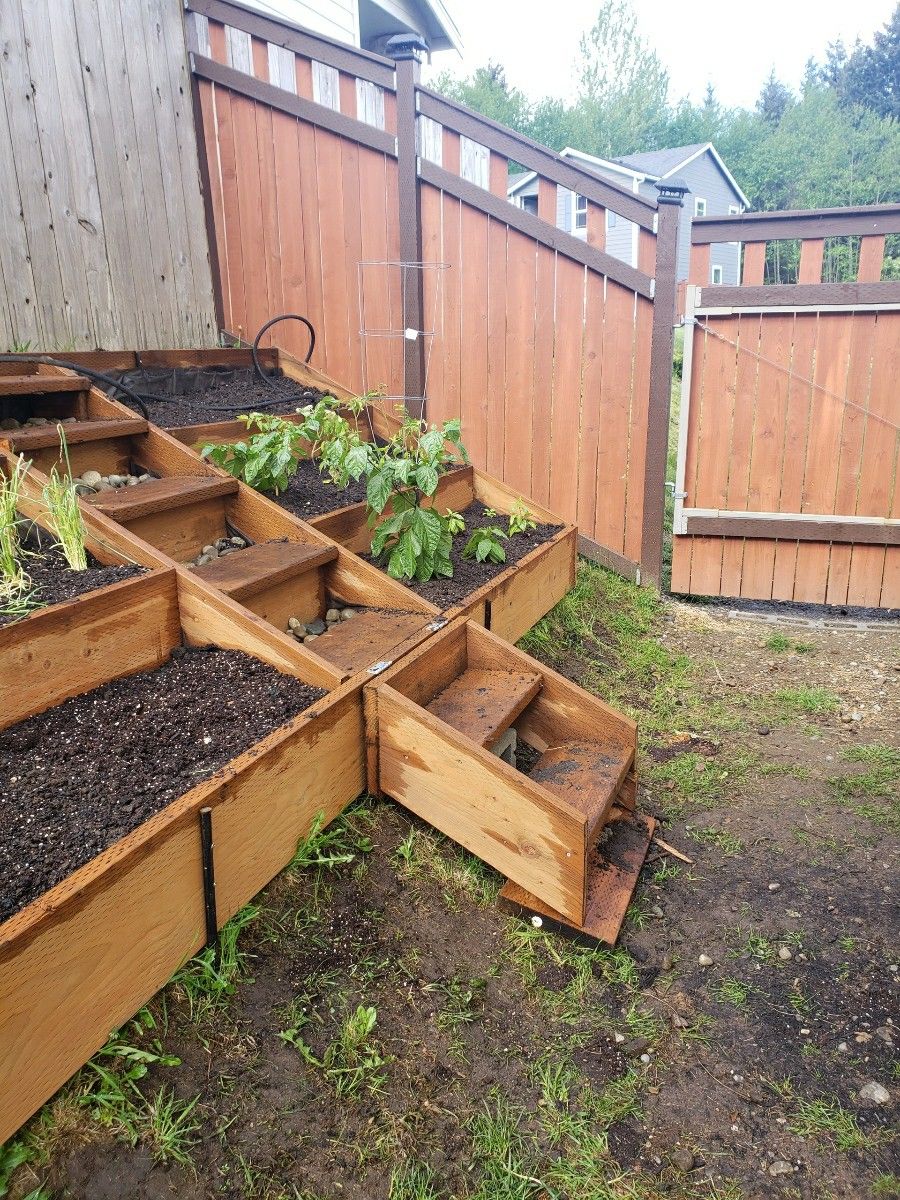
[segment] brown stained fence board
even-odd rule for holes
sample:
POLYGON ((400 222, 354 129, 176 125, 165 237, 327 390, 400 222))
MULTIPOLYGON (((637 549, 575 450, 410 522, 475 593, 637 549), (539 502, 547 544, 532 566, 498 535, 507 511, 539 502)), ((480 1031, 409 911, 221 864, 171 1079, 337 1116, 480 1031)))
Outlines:
POLYGON ((715 244, 731 241, 752 242, 825 237, 858 234, 866 235, 900 233, 900 205, 876 205, 820 210, 746 213, 734 216, 695 218, 692 225, 692 241, 693 245, 715 244))
POLYGON ((188 0, 187 8, 233 28, 237 28, 269 43, 292 50, 295 54, 336 67, 341 71, 391 90, 394 85, 394 65, 392 61, 365 50, 353 47, 319 34, 308 33, 276 17, 264 16, 223 0, 188 0))
POLYGON ((842 542, 886 546, 900 546, 900 524, 851 522, 824 518, 813 521, 793 520, 787 515, 777 517, 762 515, 687 516, 687 533, 691 535, 773 539, 822 543, 842 542))
POLYGON ((774 307, 852 307, 860 305, 900 305, 900 280, 874 283, 782 284, 737 287, 717 285, 701 287, 700 303, 704 309, 774 307))
POLYGON ((607 207, 643 228, 653 230, 656 208, 654 204, 580 169, 554 152, 524 136, 469 110, 426 88, 420 86, 417 90, 420 113, 457 132, 469 137, 547 179, 585 196, 596 204, 607 207))
POLYGON ((204 56, 192 55, 192 69, 198 78, 208 80, 233 92, 364 145, 389 155, 396 155, 396 140, 394 136, 356 119, 262 81, 204 56))
POLYGON ((543 221, 538 217, 511 204, 507 199, 496 196, 475 184, 456 176, 423 159, 419 168, 422 180, 490 215, 497 220, 570 258, 612 279, 640 295, 650 298, 652 294, 652 281, 650 277, 601 250, 543 221))

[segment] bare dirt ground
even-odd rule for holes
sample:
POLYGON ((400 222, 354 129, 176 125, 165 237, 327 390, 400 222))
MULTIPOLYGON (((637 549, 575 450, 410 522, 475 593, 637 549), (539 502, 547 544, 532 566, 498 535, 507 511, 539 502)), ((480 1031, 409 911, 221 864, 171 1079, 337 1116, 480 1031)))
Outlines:
POLYGON ((495 898, 501 879, 390 802, 365 802, 308 846, 233 927, 218 980, 195 964, 167 988, 0 1155, 0 1172, 15 1199, 143 1200, 258 1197, 267 1200, 680 1200, 879 1198, 900 1196, 900 1005, 897 893, 900 807, 900 633, 765 626, 709 608, 662 601, 586 565, 575 590, 526 641, 526 648, 638 718, 641 726, 642 804, 664 820, 661 836, 693 861, 687 863, 655 847, 616 950, 584 948, 501 911, 495 898))

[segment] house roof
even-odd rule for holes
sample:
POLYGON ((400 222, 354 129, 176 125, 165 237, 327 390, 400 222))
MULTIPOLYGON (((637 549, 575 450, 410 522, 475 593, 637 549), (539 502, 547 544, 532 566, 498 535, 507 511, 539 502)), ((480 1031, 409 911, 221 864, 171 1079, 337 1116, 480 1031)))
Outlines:
POLYGON ((613 161, 656 178, 661 178, 705 149, 711 143, 699 143, 691 145, 645 152, 616 157, 613 161))
POLYGON ((644 172, 646 178, 659 180, 667 178, 675 174, 703 153, 709 153, 744 205, 750 208, 750 201, 740 187, 711 142, 704 142, 661 150, 644 152, 618 157, 613 161, 633 170, 644 172))
MULTIPOLYGON (((567 146, 560 152, 561 156, 576 159, 589 169, 593 166, 623 174, 639 181, 655 181, 672 176, 702 154, 708 152, 724 175, 743 204, 750 208, 750 201, 739 186, 711 142, 706 142, 663 150, 643 152, 607 160, 567 146)), ((513 178, 508 188, 509 196, 515 195, 534 180, 536 173, 531 170, 513 178)))

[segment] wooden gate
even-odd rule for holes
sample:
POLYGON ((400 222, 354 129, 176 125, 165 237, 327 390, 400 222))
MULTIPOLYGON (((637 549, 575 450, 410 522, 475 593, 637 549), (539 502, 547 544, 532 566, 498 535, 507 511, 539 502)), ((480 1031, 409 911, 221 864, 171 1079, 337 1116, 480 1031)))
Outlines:
POLYGON ((699 220, 693 225, 691 282, 687 289, 685 358, 676 479, 672 592, 889 608, 900 606, 900 281, 881 281, 886 235, 900 233, 900 205, 815 212, 769 213, 699 220), (712 247, 731 241, 745 242, 741 286, 709 286, 712 247), (765 283, 779 263, 766 243, 787 242, 794 255, 799 240, 798 283, 765 283), (856 263, 855 282, 823 282, 823 263, 834 262, 838 251, 856 263))

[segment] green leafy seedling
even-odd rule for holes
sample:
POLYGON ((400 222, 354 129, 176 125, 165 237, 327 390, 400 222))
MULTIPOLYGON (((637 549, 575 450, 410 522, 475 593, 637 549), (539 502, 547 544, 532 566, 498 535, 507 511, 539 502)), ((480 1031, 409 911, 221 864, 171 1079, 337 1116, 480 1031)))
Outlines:
POLYGON ((508 536, 524 533, 536 528, 537 523, 524 501, 520 498, 515 503, 508 520, 508 536))
POLYGON ((502 543, 508 537, 499 527, 492 525, 477 529, 472 534, 463 550, 463 557, 474 560, 480 563, 487 561, 499 564, 506 561, 506 553, 502 543))
POLYGON ((465 529, 465 520, 461 514, 453 510, 447 510, 445 517, 447 528, 452 537, 462 533, 465 529))

